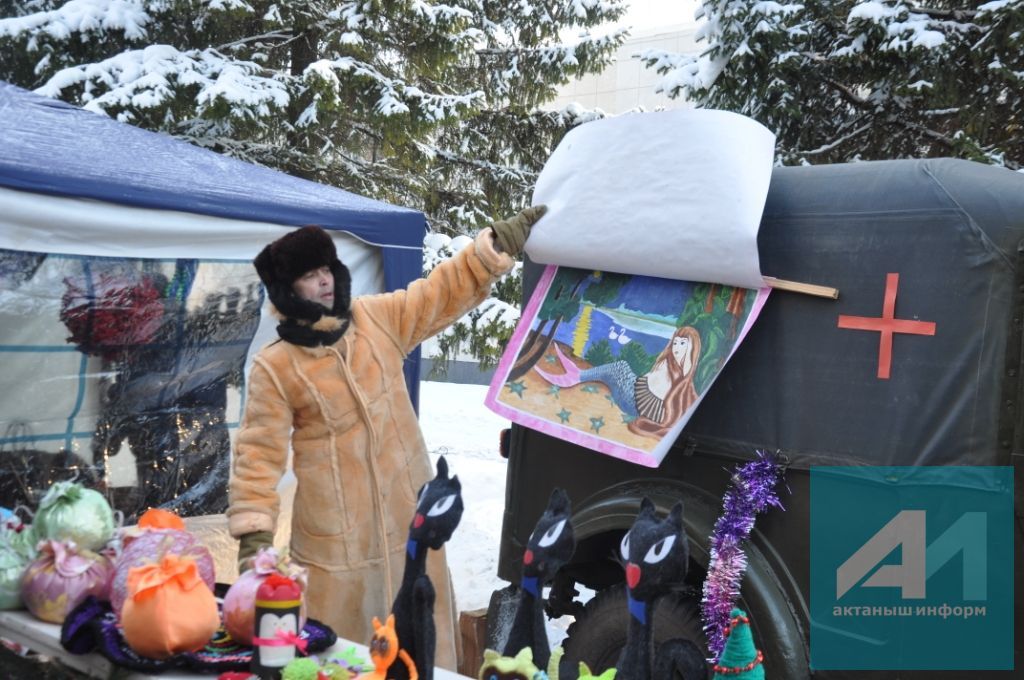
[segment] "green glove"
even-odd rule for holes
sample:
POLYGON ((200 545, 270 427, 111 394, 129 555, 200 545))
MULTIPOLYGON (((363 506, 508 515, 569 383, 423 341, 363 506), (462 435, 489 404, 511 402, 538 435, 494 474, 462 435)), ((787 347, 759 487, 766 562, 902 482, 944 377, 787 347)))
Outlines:
POLYGON ((266 531, 256 531, 244 535, 240 537, 239 542, 238 565, 240 574, 251 567, 251 559, 256 555, 260 548, 268 547, 272 546, 274 536, 272 532, 266 531))
POLYGON ((532 226, 544 215, 547 210, 546 206, 540 205, 528 208, 511 218, 495 222, 491 227, 494 233, 496 244, 500 250, 514 257, 518 256, 522 251, 532 226))

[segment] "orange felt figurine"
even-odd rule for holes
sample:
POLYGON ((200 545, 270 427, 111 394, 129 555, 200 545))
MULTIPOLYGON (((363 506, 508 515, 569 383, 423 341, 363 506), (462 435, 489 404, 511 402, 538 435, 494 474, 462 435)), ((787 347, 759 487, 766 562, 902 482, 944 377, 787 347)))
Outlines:
POLYGON ((394 615, 389 615, 385 624, 383 626, 377 617, 372 618, 375 632, 369 647, 370 656, 374 666, 374 671, 359 677, 369 680, 387 680, 386 674, 389 667, 395 662, 396 658, 400 658, 407 668, 410 680, 418 680, 418 673, 414 664, 406 651, 399 648, 397 635, 394 624, 394 615))
POLYGON ((128 575, 127 586, 128 598, 125 602, 121 618, 124 638, 130 647, 140 655, 163 660, 178 653, 200 649, 209 641, 220 625, 219 613, 213 593, 200 576, 194 559, 167 553, 159 562, 131 568, 128 575))

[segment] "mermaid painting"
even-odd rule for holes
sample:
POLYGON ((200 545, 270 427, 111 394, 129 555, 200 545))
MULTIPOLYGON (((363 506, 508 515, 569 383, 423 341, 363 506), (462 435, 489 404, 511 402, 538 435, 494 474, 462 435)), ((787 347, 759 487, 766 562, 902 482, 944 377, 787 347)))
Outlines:
POLYGON ((557 343, 553 343, 556 356, 565 372, 560 374, 548 373, 535 365, 534 370, 549 383, 560 388, 567 388, 589 382, 598 382, 608 386, 613 401, 626 417, 631 418, 627 429, 638 435, 660 438, 667 433, 697 400, 697 393, 693 383, 701 351, 701 337, 693 326, 683 326, 677 329, 648 372, 638 376, 628 362, 620 360, 586 369, 581 369, 563 354, 557 343))

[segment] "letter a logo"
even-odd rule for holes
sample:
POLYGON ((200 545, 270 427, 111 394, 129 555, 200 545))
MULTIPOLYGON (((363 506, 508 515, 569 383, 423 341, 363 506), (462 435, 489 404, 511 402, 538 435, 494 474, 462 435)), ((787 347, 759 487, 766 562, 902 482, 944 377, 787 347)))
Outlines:
POLYGON ((838 568, 836 575, 836 600, 840 599, 883 559, 898 546, 902 546, 902 564, 882 566, 863 583, 864 587, 900 587, 903 599, 923 599, 926 592, 926 527, 925 510, 902 510, 838 568))

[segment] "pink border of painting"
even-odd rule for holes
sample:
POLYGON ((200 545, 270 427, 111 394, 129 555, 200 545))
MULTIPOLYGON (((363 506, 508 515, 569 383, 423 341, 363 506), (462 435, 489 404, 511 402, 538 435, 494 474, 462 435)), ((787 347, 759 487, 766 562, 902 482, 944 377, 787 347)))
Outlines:
MULTIPOLYGON (((707 390, 699 398, 674 431, 663 439, 671 439, 663 451, 648 452, 556 424, 528 412, 519 410, 498 399, 500 395, 512 366, 532 325, 539 307, 546 296, 557 270, 557 265, 547 265, 522 315, 521 320, 509 342, 508 348, 500 361, 485 398, 485 405, 494 412, 516 423, 619 459, 652 468, 658 467, 671 444, 702 400, 707 390)), ((725 363, 729 361, 744 339, 763 308, 771 289, 766 287, 759 290, 751 311, 725 363)))

